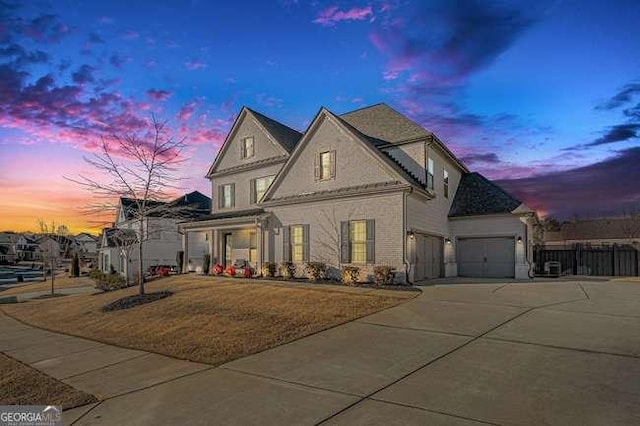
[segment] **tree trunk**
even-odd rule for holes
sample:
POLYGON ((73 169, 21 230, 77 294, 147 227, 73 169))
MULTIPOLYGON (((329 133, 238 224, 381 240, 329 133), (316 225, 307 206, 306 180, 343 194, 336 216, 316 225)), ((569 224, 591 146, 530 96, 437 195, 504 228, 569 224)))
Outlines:
POLYGON ((143 253, 143 243, 144 237, 143 233, 144 229, 143 228, 144 224, 143 220, 140 220, 140 229, 138 251, 139 260, 138 267, 139 291, 139 293, 142 297, 145 293, 144 282, 143 253))
POLYGON ((51 260, 51 294, 53 297, 54 293, 54 278, 55 274, 54 267, 54 260, 51 260))

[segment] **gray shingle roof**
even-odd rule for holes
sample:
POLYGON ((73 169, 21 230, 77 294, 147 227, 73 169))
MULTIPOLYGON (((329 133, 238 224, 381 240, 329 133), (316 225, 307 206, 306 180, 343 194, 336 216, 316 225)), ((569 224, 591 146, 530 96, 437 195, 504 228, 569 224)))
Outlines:
POLYGON ((251 109, 247 108, 274 138, 290 153, 292 152, 302 135, 301 133, 285 125, 251 109))
POLYGON ((245 217, 256 216, 264 213, 264 209, 260 208, 251 209, 236 211, 224 212, 205 215, 202 216, 191 222, 209 221, 212 220, 226 219, 245 217))
MULTIPOLYGON (((147 201, 148 211, 148 216, 155 217, 172 217, 176 218, 189 217, 197 217, 210 212, 211 208, 211 199, 198 191, 194 191, 183 195, 169 202, 157 201, 151 200, 147 201), (175 209, 175 213, 170 212, 172 208, 175 209), (153 212, 156 208, 160 209, 156 212, 153 212)), ((130 219, 134 218, 134 213, 137 209, 135 199, 122 197, 121 203, 126 215, 126 219, 130 219)))
POLYGON ((522 203, 513 197, 503 189, 483 176, 476 172, 464 174, 459 185, 453 202, 449 212, 449 217, 467 216, 493 214, 510 213, 522 203))
POLYGON ((349 112, 341 115, 340 117, 351 125, 370 138, 376 145, 391 144, 428 137, 432 134, 385 104, 381 103, 375 105, 349 112))

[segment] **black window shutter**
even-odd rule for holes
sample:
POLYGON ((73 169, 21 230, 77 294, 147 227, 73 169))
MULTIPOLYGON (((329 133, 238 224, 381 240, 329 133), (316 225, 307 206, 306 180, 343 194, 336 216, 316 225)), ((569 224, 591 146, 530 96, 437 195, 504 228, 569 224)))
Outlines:
POLYGON ((349 221, 341 221, 341 234, 340 238, 341 244, 341 263, 350 263, 351 259, 350 258, 350 236, 349 221))
POLYGON ((283 262, 287 262, 291 261, 291 256, 290 233, 290 226, 286 226, 282 228, 283 230, 283 262))
POLYGON ((330 176, 331 178, 335 178, 336 174, 336 152, 335 150, 330 152, 330 176))
POLYGON ((257 202, 256 198, 256 179, 251 179, 250 182, 250 203, 253 204, 257 202))
POLYGON ((223 206, 224 200, 224 196, 223 187, 224 186, 220 185, 218 187, 218 207, 220 210, 223 206))
POLYGON ((320 153, 316 153, 315 155, 314 166, 314 176, 315 180, 320 180, 321 178, 321 164, 320 153))
POLYGON ((235 207, 235 183, 233 183, 232 182, 230 191, 231 193, 231 206, 229 207, 235 207))
POLYGON ((309 262, 310 260, 310 238, 309 233, 310 227, 308 224, 304 225, 303 226, 303 262, 309 262))
POLYGON ((375 263, 375 220, 370 219, 366 221, 366 231, 367 237, 366 235, 367 240, 366 253, 367 263, 375 263))
POLYGON ((243 138, 240 142, 240 152, 241 158, 246 158, 246 140, 244 139, 243 138))

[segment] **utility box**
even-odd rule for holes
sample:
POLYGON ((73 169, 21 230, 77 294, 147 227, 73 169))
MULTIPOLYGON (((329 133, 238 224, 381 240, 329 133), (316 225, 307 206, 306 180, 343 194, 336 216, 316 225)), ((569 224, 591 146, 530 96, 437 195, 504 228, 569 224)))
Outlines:
POLYGON ((554 277, 560 277, 561 275, 561 263, 557 261, 547 261, 544 265, 544 274, 545 276, 554 277))

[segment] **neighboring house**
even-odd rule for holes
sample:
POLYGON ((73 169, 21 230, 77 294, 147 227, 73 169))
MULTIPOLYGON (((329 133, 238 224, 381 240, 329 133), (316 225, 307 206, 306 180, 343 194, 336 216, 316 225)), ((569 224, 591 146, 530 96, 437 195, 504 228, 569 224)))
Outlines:
POLYGON ((579 220, 562 223, 559 231, 546 231, 544 234, 544 247, 548 249, 559 248, 571 248, 578 244, 585 246, 640 245, 640 218, 604 218, 600 219, 579 220))
POLYGON ((74 237, 77 247, 77 252, 80 258, 85 262, 92 262, 97 260, 98 244, 98 238, 90 234, 84 232, 79 234, 74 237))
POLYGON ((52 256, 59 261, 70 260, 73 255, 77 250, 78 246, 73 237, 64 235, 52 234, 40 234, 36 239, 39 249, 39 251, 43 257, 48 257, 52 256))
POLYGON ((15 243, 15 250, 18 261, 37 261, 41 260, 40 248, 35 237, 25 234, 19 234, 19 235, 15 243))
POLYGON ((16 262, 15 243, 18 237, 15 233, 11 232, 0 232, 0 263, 8 264, 12 264, 16 262))
MULTIPOLYGON (((143 264, 145 270, 151 266, 160 265, 176 265, 177 252, 182 250, 182 237, 179 233, 177 223, 189 219, 194 220, 211 212, 211 199, 197 191, 184 195, 170 202, 153 202, 149 204, 156 209, 144 219, 143 228, 144 259, 143 264)), ((137 245, 140 221, 135 216, 135 200, 121 197, 116 214, 116 221, 112 227, 103 229, 98 250, 98 268, 104 272, 116 271, 123 274, 127 274, 127 266, 131 266, 128 271, 137 271, 138 254, 137 245), (125 260, 129 256, 129 263, 125 260)), ((193 270, 202 265, 204 255, 207 251, 207 235, 203 233, 193 237, 188 247, 187 262, 193 270)))
POLYGON ((372 278, 374 265, 389 265, 396 268, 399 280, 416 281, 446 276, 504 277, 528 278, 532 255, 531 238, 535 212, 477 173, 471 173, 434 134, 425 130, 385 104, 380 104, 339 115, 322 107, 303 134, 246 107, 241 110, 207 175, 212 185, 212 214, 180 224, 188 242, 192 231, 209 233, 209 251, 215 261, 228 265, 243 260, 256 268, 267 262, 280 263, 290 261, 298 265, 299 274, 303 276, 303 264, 312 261, 326 262, 335 277, 344 265, 361 266, 363 280, 372 278))

